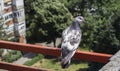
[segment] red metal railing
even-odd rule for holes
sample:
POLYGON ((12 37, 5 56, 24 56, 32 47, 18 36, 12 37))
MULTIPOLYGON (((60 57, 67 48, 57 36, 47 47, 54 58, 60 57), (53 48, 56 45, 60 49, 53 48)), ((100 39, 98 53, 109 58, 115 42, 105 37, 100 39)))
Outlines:
POLYGON ((41 69, 35 68, 28 66, 21 65, 11 64, 13 63, 0 62, 0 69, 5 69, 11 71, 50 71, 46 69, 41 69))
MULTIPOLYGON (((0 48, 4 48, 8 49, 17 50, 28 52, 41 53, 42 54, 54 56, 60 56, 60 52, 61 52, 59 48, 52 48, 44 46, 33 45, 29 44, 18 43, 5 41, 0 41, 0 48)), ((108 54, 104 54, 100 53, 91 52, 77 51, 73 58, 74 58, 78 60, 85 60, 90 61, 103 63, 107 63, 109 60, 109 58, 113 55, 108 54)), ((1 65, 0 68, 3 68, 1 66, 3 65, 1 65)), ((37 70, 32 70, 35 71, 37 70)), ((6 66, 5 64, 4 66, 6 66)))

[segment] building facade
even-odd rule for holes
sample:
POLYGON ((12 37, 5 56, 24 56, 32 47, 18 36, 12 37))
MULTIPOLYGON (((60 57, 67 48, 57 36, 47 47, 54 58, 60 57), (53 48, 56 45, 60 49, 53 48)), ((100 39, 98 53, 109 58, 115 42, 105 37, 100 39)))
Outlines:
POLYGON ((7 36, 8 38, 8 40, 15 39, 17 39, 15 40, 21 42, 25 43, 26 41, 25 37, 26 33, 26 25, 25 20, 24 5, 24 1, 22 0, 0 0, 0 25, 3 26, 2 31, 4 32, 3 36, 7 36))

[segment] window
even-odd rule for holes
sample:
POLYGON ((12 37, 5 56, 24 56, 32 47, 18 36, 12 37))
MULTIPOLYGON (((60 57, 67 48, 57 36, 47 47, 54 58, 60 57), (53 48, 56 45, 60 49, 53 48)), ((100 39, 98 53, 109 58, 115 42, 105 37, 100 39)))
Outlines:
POLYGON ((10 14, 6 16, 5 15, 5 20, 10 19, 8 18, 13 18, 13 16, 14 15, 10 14))
POLYGON ((15 12, 14 15, 14 17, 20 17, 21 16, 21 12, 15 12))
POLYGON ((15 18, 17 16, 15 12, 14 15, 15 18))
POLYGON ((13 14, 11 14, 10 13, 9 18, 13 18, 13 14))
POLYGON ((5 16, 5 20, 9 19, 8 18, 8 16, 5 16))

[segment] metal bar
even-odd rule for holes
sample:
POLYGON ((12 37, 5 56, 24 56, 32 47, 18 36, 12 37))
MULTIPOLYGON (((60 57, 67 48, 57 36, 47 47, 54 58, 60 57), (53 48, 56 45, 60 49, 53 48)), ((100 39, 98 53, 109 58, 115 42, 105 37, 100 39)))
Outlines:
MULTIPOLYGON (((40 53, 53 56, 60 56, 61 51, 60 50, 59 48, 55 48, 43 46, 34 45, 30 44, 26 44, 13 42, 4 41, 0 41, 0 48, 4 48, 9 49, 18 50, 28 52, 40 53)), ((92 52, 88 52, 80 51, 78 50, 74 56, 73 58, 77 59, 78 60, 84 60, 96 62, 102 63, 106 63, 109 62, 109 58, 113 55, 108 54, 98 53, 92 52)))
POLYGON ((47 71, 49 70, 35 68, 28 66, 20 65, 9 63, 4 62, 0 62, 0 69, 3 69, 11 71, 47 71))

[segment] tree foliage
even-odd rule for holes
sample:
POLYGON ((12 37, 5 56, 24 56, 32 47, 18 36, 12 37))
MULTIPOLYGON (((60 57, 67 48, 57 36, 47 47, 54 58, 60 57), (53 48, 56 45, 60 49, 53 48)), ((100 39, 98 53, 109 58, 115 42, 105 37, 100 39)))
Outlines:
POLYGON ((2 26, 0 21, 0 41, 2 38, 2 26))
POLYGON ((67 25, 68 26, 70 23, 71 25, 72 16, 70 12, 68 10, 64 5, 65 4, 63 4, 57 0, 32 0, 32 3, 30 0, 26 0, 25 2, 26 6, 25 5, 26 9, 27 19, 29 20, 28 23, 29 21, 28 27, 29 25, 29 30, 28 35, 32 37, 31 38, 44 40, 42 39, 46 38, 44 39, 54 38, 60 35, 63 29, 65 29, 67 25))
MULTIPOLYGON (((120 48, 120 33, 119 35, 120 29, 120 21, 118 20, 120 17, 119 12, 120 14, 120 4, 119 6, 120 1, 116 0, 117 1, 104 0, 103 2, 103 0, 96 2, 98 0, 94 0, 94 1, 90 3, 92 7, 96 9, 95 13, 93 15, 89 14, 89 12, 87 13, 88 10, 86 9, 90 7, 87 7, 85 8, 83 13, 86 18, 87 21, 84 27, 83 28, 83 42, 82 40, 83 45, 85 45, 91 48, 93 51, 102 53, 106 53, 113 54, 117 52, 120 48)), ((105 64, 96 63, 92 62, 94 63, 90 63, 90 68, 87 70, 92 71, 97 71, 105 64)), ((89 4, 89 3, 90 2, 86 3, 89 4)))
POLYGON ((2 55, 3 51, 4 50, 0 48, 0 58, 2 55))
POLYGON ((2 57, 2 61, 8 62, 12 62, 18 59, 22 56, 22 53, 19 51, 14 51, 16 50, 12 51, 9 51, 6 55, 2 57))
POLYGON ((8 37, 9 39, 9 34, 8 36, 3 28, 3 24, 4 23, 0 22, 0 40, 7 40, 5 41, 9 40, 8 37))
POLYGON ((106 0, 109 2, 103 1, 102 1, 98 3, 97 4, 98 5, 95 5, 96 3, 94 3, 94 7, 95 6, 96 6, 96 10, 96 14, 91 17, 95 20, 90 20, 94 22, 91 23, 93 27, 92 31, 94 31, 91 34, 92 42, 91 46, 94 51, 108 53, 114 54, 120 47, 119 30, 120 26, 119 26, 120 24, 118 20, 120 17, 118 13, 120 13, 120 5, 119 7, 117 3, 120 3, 120 1, 112 1, 106 0))

